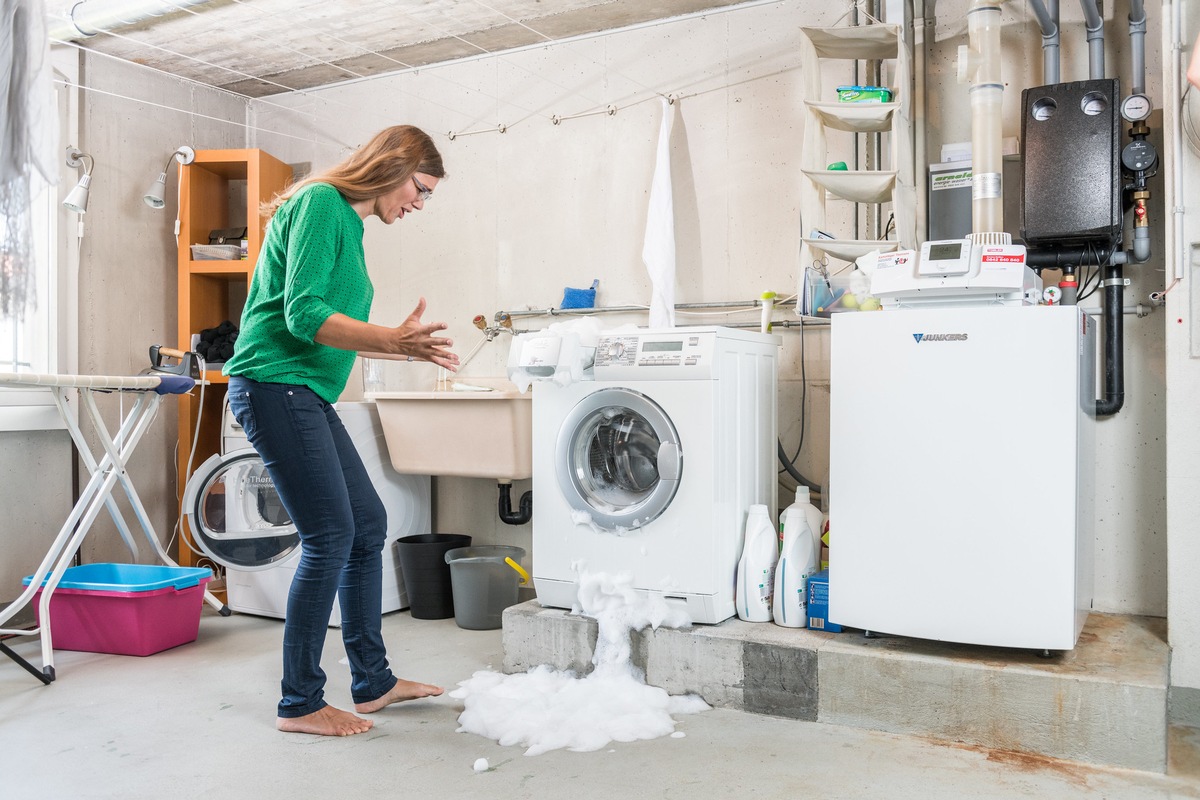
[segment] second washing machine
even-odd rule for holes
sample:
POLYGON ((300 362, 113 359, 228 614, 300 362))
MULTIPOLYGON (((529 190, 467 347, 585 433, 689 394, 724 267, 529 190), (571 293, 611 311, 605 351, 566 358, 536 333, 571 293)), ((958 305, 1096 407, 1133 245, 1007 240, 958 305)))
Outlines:
POLYGON ((774 506, 776 492, 777 376, 779 337, 738 329, 707 327, 613 332, 599 336, 593 379, 563 385, 542 381, 533 386, 533 571, 538 600, 544 605, 566 608, 575 606, 580 573, 630 573, 636 590, 660 594, 670 603, 685 606, 693 623, 717 623, 733 616, 736 572, 749 505, 763 503, 774 506))
MULTIPOLYGON (((284 619, 288 593, 302 552, 298 533, 284 509, 268 472, 230 413, 226 412, 221 454, 211 457, 194 472, 185 489, 183 509, 193 536, 207 556, 226 568, 227 603, 234 611, 284 619)), ((391 464, 378 414, 373 403, 339 403, 335 407, 387 511, 387 534, 383 554, 382 612, 386 613, 409 607, 396 552, 396 539, 430 532, 430 477, 396 473, 391 464)), ((335 602, 329 625, 340 626, 340 606, 335 602)))

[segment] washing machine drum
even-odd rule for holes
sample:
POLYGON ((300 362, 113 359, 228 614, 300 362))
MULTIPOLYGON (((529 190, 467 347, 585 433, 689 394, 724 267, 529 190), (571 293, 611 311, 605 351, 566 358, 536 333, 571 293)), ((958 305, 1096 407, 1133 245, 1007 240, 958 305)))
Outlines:
POLYGON ((183 508, 194 541, 205 554, 221 565, 244 570, 266 569, 288 557, 300 544, 299 536, 259 455, 251 448, 227 454, 212 456, 197 469, 185 490, 183 508))
POLYGON ((560 487, 566 500, 576 511, 587 514, 595 526, 620 532, 640 527, 658 517, 669 505, 677 491, 682 470, 682 450, 676 430, 665 412, 646 395, 631 389, 615 387, 600 390, 585 397, 566 417, 558 436, 557 461, 560 487))

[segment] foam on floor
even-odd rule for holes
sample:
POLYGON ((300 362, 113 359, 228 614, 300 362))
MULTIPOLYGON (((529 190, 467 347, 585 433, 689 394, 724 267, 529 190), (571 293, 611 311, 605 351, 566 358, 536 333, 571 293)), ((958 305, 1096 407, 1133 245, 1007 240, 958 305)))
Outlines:
POLYGON ((656 738, 674 733, 676 722, 671 715, 697 713, 711 708, 697 695, 671 696, 663 689, 646 685, 643 674, 631 662, 631 633, 649 627, 683 628, 691 623, 685 611, 668 606, 659 596, 634 592, 630 575, 580 574, 578 612, 597 620, 599 631, 592 672, 583 678, 545 665, 514 675, 479 670, 449 695, 465 701, 458 731, 474 733, 497 741, 500 745, 524 745, 528 756, 562 748, 577 751, 595 751, 614 741, 624 742, 656 738))

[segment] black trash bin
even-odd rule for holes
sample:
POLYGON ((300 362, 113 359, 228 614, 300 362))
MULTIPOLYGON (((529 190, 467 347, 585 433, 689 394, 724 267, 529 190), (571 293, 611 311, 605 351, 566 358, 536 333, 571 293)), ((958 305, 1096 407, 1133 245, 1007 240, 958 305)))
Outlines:
POLYGON ((399 538, 396 542, 401 571, 409 601, 411 617, 418 619, 446 619, 454 616, 453 593, 450 568, 445 559, 445 553, 452 549, 470 546, 471 540, 470 535, 454 534, 422 534, 399 538))

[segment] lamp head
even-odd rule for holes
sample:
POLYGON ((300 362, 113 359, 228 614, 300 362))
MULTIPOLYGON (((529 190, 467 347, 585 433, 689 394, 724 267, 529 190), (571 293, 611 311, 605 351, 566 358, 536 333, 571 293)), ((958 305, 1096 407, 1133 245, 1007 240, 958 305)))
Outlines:
POLYGON ((86 213, 89 197, 90 175, 86 173, 69 193, 62 203, 63 207, 70 211, 82 214, 86 213))
POLYGON ((179 147, 168 159, 163 170, 145 192, 143 199, 147 206, 158 210, 165 206, 165 193, 167 176, 166 168, 170 166, 172 159, 183 165, 191 164, 196 156, 193 148, 185 145, 179 147))
POLYGON ((66 164, 72 168, 84 167, 84 174, 76 185, 64 199, 62 204, 67 210, 82 214, 86 213, 88 203, 91 172, 94 166, 94 161, 92 157, 73 146, 69 146, 66 151, 66 164))
POLYGON ((165 202, 164 198, 166 178, 166 172, 161 172, 155 181, 150 184, 143 197, 144 202, 150 207, 156 209, 164 208, 165 202))

